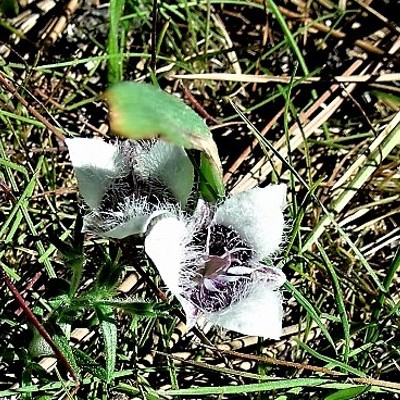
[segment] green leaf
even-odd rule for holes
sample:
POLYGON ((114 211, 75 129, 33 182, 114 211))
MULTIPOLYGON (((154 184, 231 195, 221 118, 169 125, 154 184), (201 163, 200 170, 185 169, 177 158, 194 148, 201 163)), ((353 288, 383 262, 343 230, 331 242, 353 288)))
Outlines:
POLYGON ((333 369, 332 365, 336 368, 340 368, 344 372, 360 377, 365 378, 366 374, 362 371, 355 368, 334 358, 329 357, 324 355, 313 349, 304 343, 297 339, 294 339, 297 344, 303 349, 316 358, 330 364, 330 369, 333 369))
POLYGON ((318 312, 314 307, 304 296, 304 295, 288 282, 285 283, 285 288, 289 290, 295 298, 300 305, 307 311, 307 313, 318 326, 323 334, 329 342, 333 348, 335 348, 335 344, 331 336, 324 323, 321 319, 318 312))
POLYGON ((344 357, 346 362, 348 361, 350 345, 351 336, 350 335, 350 324, 348 320, 347 315, 344 299, 345 297, 341 288, 339 279, 326 251, 320 243, 316 240, 316 245, 321 254, 322 257, 325 262, 325 266, 331 278, 333 286, 335 299, 335 303, 337 306, 340 316, 342 324, 344 335, 344 357))
POLYGON ((72 273, 69 292, 71 299, 79 288, 85 261, 83 253, 83 235, 81 232, 77 233, 77 230, 81 231, 82 227, 81 219, 83 219, 78 215, 74 235, 73 242, 65 241, 61 240, 59 236, 56 232, 49 232, 49 240, 52 244, 63 256, 64 265, 69 268, 72 273))
POLYGON ((225 191, 223 183, 219 176, 221 176, 218 170, 214 168, 212 164, 206 156, 202 153, 200 163, 200 172, 199 189, 204 199, 210 202, 214 203, 220 198, 224 197, 224 193, 225 191))
POLYGON ((106 297, 111 297, 114 292, 114 290, 118 283, 120 279, 121 273, 124 268, 124 264, 120 263, 120 258, 121 254, 117 252, 115 259, 112 260, 109 255, 104 253, 104 261, 101 266, 97 275, 95 282, 95 287, 101 291, 110 294, 106 297))
POLYGON ((107 383, 111 383, 114 376, 115 366, 116 362, 117 340, 117 328, 115 324, 113 315, 112 308, 108 306, 103 305, 97 307, 97 315, 99 319, 105 347, 104 351, 105 355, 105 361, 106 379, 107 383))
POLYGON ((324 384, 333 382, 333 379, 313 378, 297 378, 295 379, 278 379, 260 383, 252 384, 245 384, 234 386, 214 386, 198 387, 179 389, 160 390, 159 394, 166 396, 184 396, 202 395, 202 396, 214 394, 221 394, 225 395, 232 394, 241 394, 268 391, 301 387, 318 387, 324 384))
POLYGON ((19 12, 19 5, 17 0, 2 0, 0 3, 0 11, 2 14, 3 12, 6 17, 11 18, 17 16, 19 12))
POLYGON ((151 317, 155 317, 164 315, 168 316, 168 308, 171 308, 163 303, 148 302, 132 301, 104 300, 97 303, 103 305, 115 308, 118 308, 126 312, 136 316, 151 317))
POLYGON ((152 85, 132 82, 123 82, 112 85, 106 92, 105 96, 110 108, 110 125, 114 133, 133 139, 140 139, 161 138, 186 148, 199 150, 204 153, 205 158, 200 168, 203 175, 209 179, 208 183, 217 195, 223 195, 222 169, 217 147, 208 128, 203 119, 182 101, 176 97, 171 95, 152 85))
POLYGON ((53 350, 49 344, 47 342, 39 333, 36 329, 37 328, 33 328, 33 338, 29 344, 28 349, 29 352, 32 357, 40 357, 49 356, 54 354, 53 350))
POLYGON ((367 392, 370 390, 371 386, 355 386, 357 387, 353 387, 339 390, 327 396, 324 400, 348 400, 356 398, 362 394, 367 392))
POLYGON ((79 377, 80 373, 79 372, 79 368, 76 362, 73 349, 72 348, 67 337, 66 337, 64 333, 60 332, 58 333, 53 335, 53 339, 55 343, 58 348, 62 353, 74 371, 77 377, 79 377))
POLYGON ((133 82, 123 82, 112 85, 106 92, 106 98, 110 106, 111 127, 114 132, 132 139, 141 139, 161 137, 187 148, 194 148, 203 147, 200 143, 209 141, 211 137, 210 131, 202 119, 182 101, 153 85, 133 82))
POLYGON ((103 368, 93 359, 84 352, 78 349, 75 349, 75 356, 80 365, 82 369, 83 370, 88 372, 95 377, 96 377, 102 381, 106 382, 107 380, 107 373, 104 368, 103 368))

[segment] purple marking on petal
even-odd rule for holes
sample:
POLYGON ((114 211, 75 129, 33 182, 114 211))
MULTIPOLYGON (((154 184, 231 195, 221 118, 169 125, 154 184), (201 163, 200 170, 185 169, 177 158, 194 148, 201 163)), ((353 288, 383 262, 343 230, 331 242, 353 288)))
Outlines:
POLYGON ((257 271, 262 272, 262 274, 264 282, 267 282, 272 284, 278 287, 282 286, 285 282, 286 281, 286 277, 284 273, 283 273, 281 269, 271 266, 260 265, 257 269, 257 271))
MULTIPOLYGON (((252 283, 251 275, 256 271, 256 268, 237 268, 240 267, 246 267, 251 261, 255 254, 254 250, 232 228, 216 224, 213 225, 205 224, 198 228, 192 245, 204 249, 204 260, 202 264, 197 265, 197 276, 194 287, 184 290, 184 296, 195 305, 205 312, 214 312, 224 310, 244 296, 246 295, 252 283), (236 272, 240 271, 244 273, 231 273, 229 269, 237 267, 236 272)), ((192 267, 196 268, 196 264, 192 267)))

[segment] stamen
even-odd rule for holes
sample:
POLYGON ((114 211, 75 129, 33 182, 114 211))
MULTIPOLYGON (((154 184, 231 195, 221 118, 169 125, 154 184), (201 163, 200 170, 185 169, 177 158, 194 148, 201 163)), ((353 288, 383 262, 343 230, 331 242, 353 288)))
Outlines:
MULTIPOLYGON (((255 256, 255 252, 239 235, 234 229, 218 224, 204 225, 198 228, 190 245, 193 248, 202 249, 204 257, 188 260, 188 269, 196 268, 197 263, 196 279, 192 280, 191 284, 188 284, 188 277, 182 276, 183 295, 200 309, 205 312, 214 312, 224 310, 247 294, 251 284, 250 276, 256 270, 252 267, 244 268, 243 265, 251 264, 251 260, 255 256)), ((186 272, 184 268, 183 275, 186 272)))

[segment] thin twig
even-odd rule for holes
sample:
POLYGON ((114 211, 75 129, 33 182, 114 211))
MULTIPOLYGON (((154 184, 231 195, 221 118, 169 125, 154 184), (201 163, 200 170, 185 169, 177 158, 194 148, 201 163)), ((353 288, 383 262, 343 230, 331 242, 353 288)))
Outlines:
POLYGON ((42 338, 46 341, 53 351, 56 357, 62 364, 71 375, 74 381, 78 383, 78 378, 75 372, 69 362, 58 348, 51 337, 47 331, 31 310, 21 295, 18 290, 5 273, 1 268, 0 270, 0 278, 6 285, 11 292, 14 298, 23 311, 25 315, 29 321, 37 330, 42 338))

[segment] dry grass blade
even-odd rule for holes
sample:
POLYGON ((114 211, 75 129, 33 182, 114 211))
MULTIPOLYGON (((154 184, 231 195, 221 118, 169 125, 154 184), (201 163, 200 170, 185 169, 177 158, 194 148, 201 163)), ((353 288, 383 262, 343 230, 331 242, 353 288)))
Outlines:
MULTIPOLYGON (((274 146, 276 152, 279 153, 281 159, 285 159, 288 153, 289 148, 293 151, 299 147, 306 139, 316 132, 319 127, 330 118, 341 105, 349 94, 357 87, 354 83, 346 86, 340 97, 332 94, 341 89, 341 85, 333 85, 330 90, 324 93, 314 104, 311 108, 298 118, 305 125, 299 126, 296 122, 289 130, 288 135, 290 138, 290 144, 286 143, 286 137, 282 137, 274 146), (311 118, 310 117, 316 108, 316 104, 320 104, 322 109, 315 117, 311 118), (329 104, 324 104, 329 98, 332 99, 329 104), (305 122, 310 118, 309 122, 305 122)), ((255 166, 250 169, 252 170, 238 182, 233 189, 233 193, 243 191, 256 186, 267 178, 266 177, 282 162, 278 159, 271 162, 271 163, 262 158, 255 166)), ((351 73, 362 64, 357 61, 343 74, 351 73)), ((364 67, 364 72, 368 69, 364 67)))
POLYGON ((304 77, 296 76, 292 77, 284 76, 269 76, 253 75, 237 74, 215 73, 211 73, 209 74, 198 74, 176 75, 173 78, 196 80, 194 79, 205 80, 209 80, 251 83, 282 83, 287 84, 291 83, 296 84, 308 84, 321 82, 322 83, 361 83, 372 84, 380 82, 393 82, 400 81, 400 73, 394 73, 378 75, 367 74, 363 75, 336 76, 331 78, 311 77, 304 77))
MULTIPOLYGON (((365 183, 375 173, 377 168, 380 164, 392 151, 400 142, 400 111, 393 118, 383 131, 368 148, 369 156, 364 157, 360 157, 356 167, 347 171, 344 176, 347 179, 340 179, 338 184, 334 186, 336 198, 329 207, 336 213, 340 213, 346 207, 357 192, 365 183)), ((310 236, 304 244, 304 249, 308 251, 323 232, 327 225, 333 221, 331 215, 325 215, 314 229, 310 236)))

